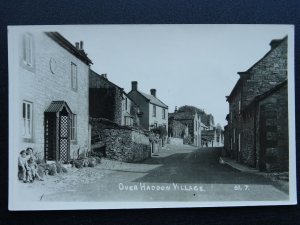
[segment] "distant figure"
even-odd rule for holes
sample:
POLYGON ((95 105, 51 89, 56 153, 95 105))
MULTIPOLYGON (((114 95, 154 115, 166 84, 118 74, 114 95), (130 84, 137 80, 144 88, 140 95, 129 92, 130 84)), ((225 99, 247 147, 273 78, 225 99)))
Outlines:
POLYGON ((205 144, 207 148, 208 146, 208 142, 206 140, 205 144))

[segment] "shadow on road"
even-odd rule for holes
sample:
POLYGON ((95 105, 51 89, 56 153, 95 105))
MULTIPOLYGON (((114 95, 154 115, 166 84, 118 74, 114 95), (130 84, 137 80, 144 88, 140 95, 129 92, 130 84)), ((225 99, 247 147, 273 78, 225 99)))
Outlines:
POLYGON ((218 163, 221 152, 221 148, 202 148, 186 153, 177 153, 164 157, 155 157, 141 162, 144 164, 160 164, 161 166, 152 170, 148 171, 148 174, 133 181, 134 182, 161 183, 193 183, 197 184, 201 183, 210 184, 272 184, 269 180, 263 177, 254 174, 242 173, 226 165, 218 163))

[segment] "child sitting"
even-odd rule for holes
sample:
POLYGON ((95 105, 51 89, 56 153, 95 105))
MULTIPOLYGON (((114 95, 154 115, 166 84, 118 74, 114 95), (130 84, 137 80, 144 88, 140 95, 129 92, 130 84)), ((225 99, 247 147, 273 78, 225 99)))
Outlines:
POLYGON ((30 174, 32 179, 35 179, 36 176, 38 179, 38 180, 43 181, 43 180, 39 175, 37 171, 37 165, 33 157, 30 157, 28 161, 28 168, 29 166, 30 174))
POLYGON ((20 155, 18 159, 18 164, 19 172, 21 173, 22 177, 24 183, 30 182, 32 180, 31 177, 30 173, 30 169, 27 162, 26 151, 24 150, 23 149, 20 153, 20 155))

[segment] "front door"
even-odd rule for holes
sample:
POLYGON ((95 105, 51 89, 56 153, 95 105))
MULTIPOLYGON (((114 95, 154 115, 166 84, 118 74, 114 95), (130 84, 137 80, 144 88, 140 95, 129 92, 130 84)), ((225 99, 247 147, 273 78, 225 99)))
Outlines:
POLYGON ((60 101, 53 101, 45 111, 44 116, 44 121, 45 127, 44 134, 45 140, 44 138, 45 144, 44 148, 45 152, 45 159, 48 161, 60 161, 64 163, 68 163, 70 159, 70 117, 72 113, 68 106, 67 106, 66 102, 60 101))

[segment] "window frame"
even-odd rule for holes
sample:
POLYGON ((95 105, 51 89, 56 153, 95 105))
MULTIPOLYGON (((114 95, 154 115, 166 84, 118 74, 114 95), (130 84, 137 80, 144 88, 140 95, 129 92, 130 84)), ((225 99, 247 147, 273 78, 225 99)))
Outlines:
POLYGON ((152 117, 156 117, 156 105, 153 105, 152 116, 152 117))
POLYGON ((24 65, 29 68, 33 68, 34 66, 34 49, 33 36, 31 34, 27 33, 25 33, 23 37, 22 44, 23 46, 22 51, 22 60, 24 65))
POLYGON ((70 119, 70 141, 74 143, 78 142, 77 141, 78 127, 78 119, 77 114, 71 114, 70 119))
POLYGON ((78 89, 78 68, 76 64, 72 62, 71 63, 71 88, 73 91, 77 91, 78 89), (74 72, 75 70, 75 74, 74 72))
POLYGON ((33 132, 32 134, 33 128, 33 103, 25 100, 23 100, 22 105, 22 112, 23 128, 22 137, 25 139, 32 139, 33 137, 33 132), (28 106, 29 108, 29 115, 28 112, 28 106), (25 112, 24 110, 25 108, 25 112), (30 129, 27 129, 28 128, 30 129))

